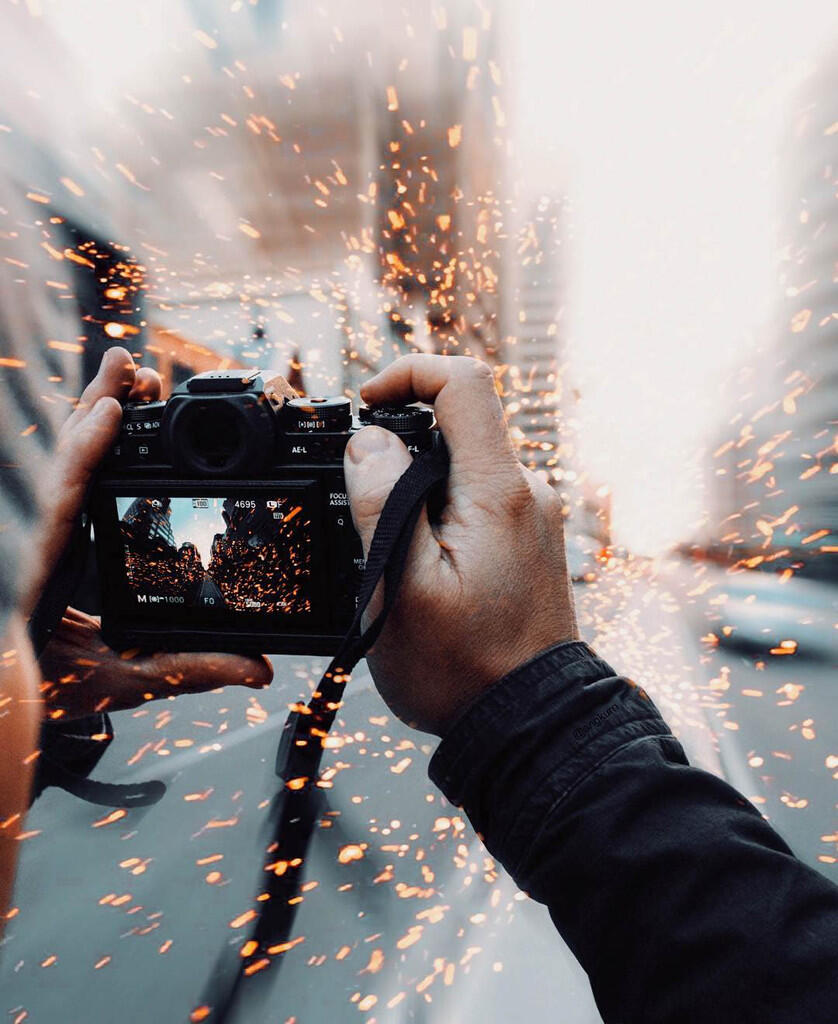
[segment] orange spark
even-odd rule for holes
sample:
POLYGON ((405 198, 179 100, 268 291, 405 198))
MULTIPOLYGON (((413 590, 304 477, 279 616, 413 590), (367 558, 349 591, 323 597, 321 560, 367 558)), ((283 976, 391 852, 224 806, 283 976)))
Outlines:
POLYGON ((240 928, 256 917, 256 910, 251 909, 246 911, 235 918, 231 921, 229 926, 232 928, 240 928))
POLYGON ((193 32, 195 38, 208 49, 212 50, 217 48, 217 41, 215 40, 204 31, 200 29, 198 29, 193 32))
POLYGON ((61 177, 61 182, 69 191, 78 197, 83 197, 85 193, 81 186, 68 177, 61 177))
POLYGON ((363 859, 366 844, 348 844, 340 849, 338 855, 338 859, 340 863, 344 864, 363 859))
POLYGON ((97 828, 102 827, 122 819, 126 816, 127 812, 123 809, 115 809, 103 818, 93 823, 92 827, 97 828))

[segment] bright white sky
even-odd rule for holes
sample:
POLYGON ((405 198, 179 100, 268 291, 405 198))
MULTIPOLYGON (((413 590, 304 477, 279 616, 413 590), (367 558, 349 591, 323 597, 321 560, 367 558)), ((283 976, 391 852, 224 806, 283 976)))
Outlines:
POLYGON ((583 393, 581 446, 586 469, 612 487, 616 536, 636 550, 654 553, 689 535, 701 512, 702 446, 712 443, 726 411, 720 401, 720 384, 734 364, 746 360, 756 333, 769 340, 776 286, 776 214, 783 209, 774 163, 789 102, 824 47, 838 38, 838 7, 830 1, 703 0, 699 3, 521 0, 506 0, 506 22, 517 34, 512 87, 521 182, 570 194, 574 207, 566 301, 574 382, 583 393))
POLYGON ((212 545, 216 534, 225 532, 225 525, 222 512, 223 498, 210 498, 208 509, 193 509, 191 498, 172 498, 171 527, 178 547, 187 542, 191 542, 198 549, 204 568, 209 566, 212 554, 212 545))

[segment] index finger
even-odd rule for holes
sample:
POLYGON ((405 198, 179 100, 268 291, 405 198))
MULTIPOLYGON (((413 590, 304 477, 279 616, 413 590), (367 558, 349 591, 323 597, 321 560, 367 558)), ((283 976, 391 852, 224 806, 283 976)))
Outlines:
POLYGON ((115 346, 106 350, 102 358, 97 374, 84 390, 74 410, 63 425, 62 434, 74 428, 77 423, 84 418, 101 397, 111 397, 123 402, 128 395, 136 380, 136 368, 132 357, 127 350, 119 346, 115 346))
POLYGON ((517 459, 509 436, 491 368, 486 364, 471 357, 417 354, 401 357, 364 385, 361 390, 362 398, 370 404, 397 403, 420 401, 433 405, 437 421, 448 446, 453 468, 467 467, 501 469, 505 466, 518 467, 517 459))

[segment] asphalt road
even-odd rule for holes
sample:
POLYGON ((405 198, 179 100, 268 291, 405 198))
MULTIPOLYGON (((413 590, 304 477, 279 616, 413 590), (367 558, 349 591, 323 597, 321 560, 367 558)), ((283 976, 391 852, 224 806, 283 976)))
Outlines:
POLYGON ((220 608, 224 606, 224 598, 218 586, 212 578, 206 573, 198 593, 196 604, 200 607, 208 603, 216 607, 220 608))
MULTIPOLYGON (((269 692, 232 691, 162 703, 115 716, 116 738, 95 774, 112 782, 160 778, 170 787, 161 804, 117 817, 58 792, 48 791, 32 809, 27 828, 38 833, 24 843, 15 903, 21 910, 8 924, 0 966, 2 1006, 11 1019, 92 1024, 187 1021, 224 949, 234 956, 248 935, 247 922, 240 922, 261 882, 271 801, 279 786, 273 771, 277 740, 288 706, 325 663, 278 658, 276 682, 269 692)), ((399 725, 383 706, 365 672, 358 671, 336 732, 347 743, 330 757, 336 771, 323 816, 330 826, 316 830, 310 850, 307 885, 291 937, 303 939, 283 957, 282 966, 230 1020, 236 1024, 362 1020, 435 1022, 516 1019, 524 1007, 530 1021, 555 1020, 555 1006, 563 1006, 568 1024, 593 1024, 599 1020, 585 976, 557 936, 544 909, 527 900, 490 859, 468 825, 434 789, 426 776, 432 741, 399 725), (363 855, 355 861, 340 851, 355 847, 363 855)))
MULTIPOLYGON (((95 775, 115 782, 160 777, 170 786, 161 804, 116 815, 57 792, 47 792, 30 812, 15 901, 20 910, 8 924, 0 962, 1 1005, 12 1021, 104 1023, 187 1021, 222 953, 233 958, 248 933, 247 911, 264 878, 261 868, 277 781, 272 771, 277 739, 287 708, 320 674, 322 659, 277 658, 277 680, 267 692, 233 691, 160 702, 114 716, 116 737, 95 775)), ((511 1020, 598 1024, 587 980, 541 908, 527 899, 492 861, 468 825, 434 789, 425 774, 433 740, 400 726, 379 700, 364 669, 357 671, 334 735, 343 743, 328 755, 334 773, 311 845, 304 893, 280 969, 264 973, 230 1022, 410 1021, 428 1024, 511 1020)), ((700 639, 719 627, 719 598, 725 575, 687 564, 617 566, 578 592, 582 632, 614 666, 646 685, 696 762, 729 778, 773 820, 799 855, 836 879, 834 817, 835 684, 823 664, 772 656, 759 668, 752 658, 700 639)))
POLYGON ((729 574, 716 566, 675 563, 667 571, 683 612, 681 616, 698 659, 701 702, 717 746, 721 773, 756 804, 800 857, 838 884, 838 822, 835 781, 838 777, 838 586, 789 581, 785 586, 770 577, 771 587, 765 591, 765 574, 729 574), (773 626, 777 609, 781 609, 786 640, 778 643, 773 626), (800 646, 793 654, 780 653, 792 649, 799 638, 800 646), (725 629, 731 632, 730 641, 724 638, 725 629), (816 624, 821 635, 812 637, 816 624))

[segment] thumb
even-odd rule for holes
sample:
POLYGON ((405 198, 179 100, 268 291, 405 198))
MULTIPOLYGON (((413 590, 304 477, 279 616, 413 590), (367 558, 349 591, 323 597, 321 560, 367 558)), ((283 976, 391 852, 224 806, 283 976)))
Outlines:
POLYGON ((361 537, 365 558, 368 553, 381 512, 395 483, 412 462, 409 452, 399 437, 391 432, 376 426, 367 426, 352 437, 347 445, 344 461, 344 469, 348 496, 355 527, 361 537))

